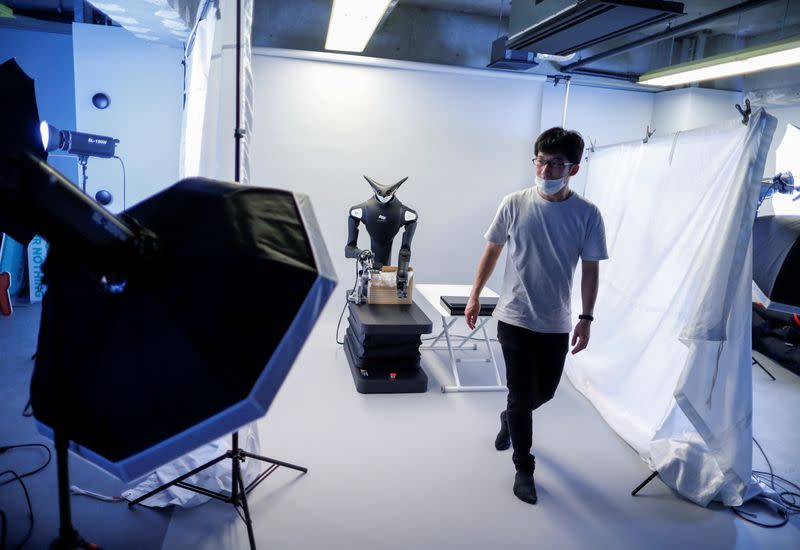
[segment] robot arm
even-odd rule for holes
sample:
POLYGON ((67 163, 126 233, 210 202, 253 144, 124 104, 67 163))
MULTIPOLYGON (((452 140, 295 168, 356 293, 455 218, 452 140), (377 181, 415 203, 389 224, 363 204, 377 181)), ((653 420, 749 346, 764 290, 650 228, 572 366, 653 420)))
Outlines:
POLYGON ((416 228, 416 214, 411 211, 406 211, 405 216, 409 223, 406 223, 401 246, 398 257, 397 286, 397 292, 398 298, 403 298, 407 297, 408 278, 408 271, 411 255, 411 244, 416 228))
POLYGON ((353 258, 361 260, 365 260, 372 257, 372 251, 359 249, 357 245, 359 233, 359 226, 363 212, 363 208, 357 208, 352 208, 348 217, 348 241, 345 247, 345 256, 348 258, 353 258))

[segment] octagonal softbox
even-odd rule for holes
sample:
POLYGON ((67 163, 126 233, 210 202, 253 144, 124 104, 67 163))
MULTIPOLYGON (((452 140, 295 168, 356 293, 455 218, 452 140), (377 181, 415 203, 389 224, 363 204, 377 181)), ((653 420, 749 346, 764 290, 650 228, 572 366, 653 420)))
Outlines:
POLYGON ((73 451, 127 482, 265 414, 337 282, 307 196, 286 191, 237 185, 197 178, 182 181, 127 211, 126 215, 157 236, 160 253, 147 266, 127 275, 123 285, 111 286, 71 263, 68 250, 53 244, 44 270, 48 289, 44 298, 38 351, 31 389, 33 411, 43 433, 65 429, 73 451), (56 366, 63 369, 60 380, 56 366))

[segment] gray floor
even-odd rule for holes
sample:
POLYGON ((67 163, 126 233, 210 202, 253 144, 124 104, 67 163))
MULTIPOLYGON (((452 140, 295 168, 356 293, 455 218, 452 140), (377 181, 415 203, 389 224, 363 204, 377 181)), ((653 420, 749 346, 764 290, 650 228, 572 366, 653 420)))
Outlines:
MULTIPOLYGON (((535 435, 539 504, 529 507, 511 494, 514 473, 509 451, 498 453, 492 445, 505 395, 498 393, 441 394, 439 385, 452 383, 443 353, 427 351, 423 357, 430 384, 426 394, 362 395, 355 391, 343 352, 333 339, 341 302, 327 309, 266 417, 258 423, 263 454, 310 468, 305 476, 280 468, 249 496, 257 543, 261 549, 401 549, 574 548, 800 548, 800 516, 781 529, 765 529, 748 524, 726 509, 704 509, 678 497, 656 479, 635 498, 629 492, 650 473, 635 453, 609 429, 589 403, 564 380, 555 399, 535 414, 535 435)), ((230 506, 213 502, 194 509, 163 513, 74 497, 75 523, 82 533, 110 548, 217 549, 248 548, 245 527, 230 506)), ((778 474, 799 482, 800 433, 795 428, 800 412, 800 378, 766 359, 764 363, 779 380, 772 382, 762 371, 754 369, 754 431, 778 474)), ((1 443, 39 440, 29 420, 18 415, 26 399, 38 307, 19 308, 11 318, 0 318, 1 443)), ((53 466, 29 481, 36 517, 36 536, 28 548, 39 548, 56 533, 55 475, 53 466)), ((118 495, 122 485, 90 466, 73 459, 73 478, 83 488, 118 495)), ((17 519, 10 536, 11 546, 24 529, 24 502, 8 485, 0 489, 0 507, 17 519)), ((465 382, 486 384, 491 381, 482 366, 463 366, 465 382)), ((767 469, 756 450, 755 469, 767 469)), ((8 455, 0 455, 0 466, 8 466, 8 455)))

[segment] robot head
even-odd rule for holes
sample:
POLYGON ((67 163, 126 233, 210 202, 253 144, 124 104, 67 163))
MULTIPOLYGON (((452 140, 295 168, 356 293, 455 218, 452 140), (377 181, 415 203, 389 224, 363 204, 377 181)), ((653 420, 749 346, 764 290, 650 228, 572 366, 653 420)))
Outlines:
POLYGON ((407 176, 391 186, 385 186, 380 184, 368 177, 364 176, 373 190, 378 201, 382 203, 387 203, 393 198, 396 191, 408 178, 407 176))

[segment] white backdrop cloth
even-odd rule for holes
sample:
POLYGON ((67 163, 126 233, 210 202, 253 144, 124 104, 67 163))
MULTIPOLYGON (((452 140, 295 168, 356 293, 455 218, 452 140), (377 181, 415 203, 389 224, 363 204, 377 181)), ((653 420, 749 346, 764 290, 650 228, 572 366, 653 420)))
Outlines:
MULTIPOLYGON (((690 500, 704 506, 714 499, 735 507, 759 490, 751 481, 752 462, 751 297, 752 266, 751 237, 761 179, 777 120, 762 110, 755 111, 746 127, 739 120, 658 138, 597 149, 588 159, 585 196, 598 206, 604 218, 610 259, 603 263, 589 349, 568 359, 566 372, 573 385, 588 398, 611 427, 636 450, 665 483, 690 500)), ((573 309, 580 309, 580 284, 574 284, 573 309)))
MULTIPOLYGON (((235 74, 236 0, 218 0, 210 9, 206 18, 196 24, 193 45, 186 58, 186 91, 182 133, 180 178, 199 176, 234 182, 235 151, 234 144, 235 114, 235 74)), ((240 183, 249 184, 249 138, 252 126, 253 84, 251 61, 252 0, 243 0, 241 8, 242 50, 241 83, 241 127, 245 132, 240 144, 240 183)), ((231 448, 230 438, 226 437, 208 444, 154 471, 136 486, 122 493, 125 499, 133 500, 215 458, 231 448)), ((229 492, 231 487, 231 460, 224 460, 185 481, 216 491, 229 492)), ((155 507, 176 506, 192 507, 208 501, 210 497, 173 487, 143 501, 144 505, 155 507)), ((240 447, 254 454, 259 454, 260 446, 255 425, 248 425, 239 430, 240 447)), ((241 463, 245 486, 261 472, 261 463, 251 459, 241 463)))

